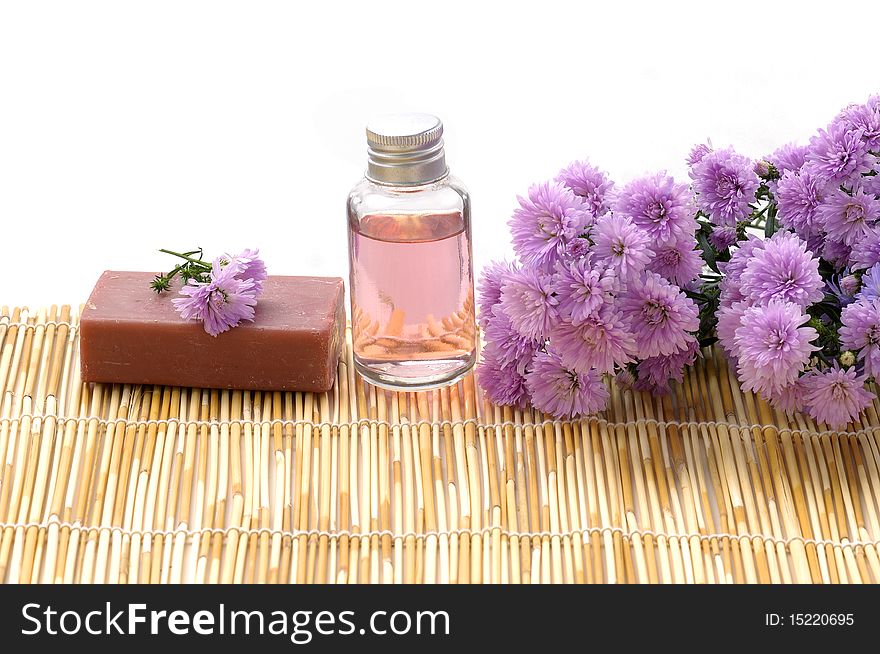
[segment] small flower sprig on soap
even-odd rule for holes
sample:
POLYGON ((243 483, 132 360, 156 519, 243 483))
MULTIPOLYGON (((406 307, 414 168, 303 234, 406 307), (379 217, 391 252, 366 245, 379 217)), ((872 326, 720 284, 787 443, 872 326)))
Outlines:
POLYGON ((202 321, 206 332, 213 337, 239 325, 242 320, 253 321, 255 307, 267 276, 265 264, 259 257, 259 250, 246 249, 236 255, 223 254, 209 262, 203 259, 204 253, 201 249, 181 253, 161 248, 161 252, 180 258, 184 261, 167 273, 156 276, 149 286, 158 293, 169 291, 174 278, 179 276, 183 283, 179 293, 181 297, 172 300, 174 307, 184 319, 202 321))

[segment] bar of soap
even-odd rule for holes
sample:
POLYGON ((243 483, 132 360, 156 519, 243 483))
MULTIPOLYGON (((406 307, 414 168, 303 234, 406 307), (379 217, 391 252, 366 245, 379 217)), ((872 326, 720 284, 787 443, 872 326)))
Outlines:
POLYGON ((341 278, 272 276, 267 279, 255 310, 255 319, 214 337, 205 332, 201 322, 181 319, 170 301, 178 296, 177 287, 158 295, 148 287, 155 274, 144 272, 106 271, 99 279, 82 313, 80 327, 81 374, 84 381, 234 389, 325 392, 333 386, 338 361, 343 348, 345 317, 343 282, 341 278))

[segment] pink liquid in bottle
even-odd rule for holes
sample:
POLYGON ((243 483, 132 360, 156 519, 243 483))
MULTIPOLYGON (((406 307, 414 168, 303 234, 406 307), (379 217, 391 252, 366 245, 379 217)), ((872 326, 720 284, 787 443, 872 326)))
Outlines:
POLYGON ((396 388, 429 388, 454 381, 472 367, 476 354, 473 283, 468 222, 460 212, 436 213, 387 213, 367 214, 350 225, 352 321, 355 365, 370 382, 396 388))

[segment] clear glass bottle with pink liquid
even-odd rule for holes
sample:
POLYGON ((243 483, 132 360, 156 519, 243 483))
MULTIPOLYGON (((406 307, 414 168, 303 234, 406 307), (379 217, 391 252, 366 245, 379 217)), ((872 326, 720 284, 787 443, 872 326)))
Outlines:
POLYGON ((443 151, 443 126, 438 118, 424 114, 402 114, 375 119, 367 126, 368 168, 364 179, 353 188, 347 202, 354 361, 356 368, 367 381, 386 388, 414 390, 432 388, 455 382, 474 366, 477 347, 475 319, 469 195, 463 184, 450 175, 443 151))

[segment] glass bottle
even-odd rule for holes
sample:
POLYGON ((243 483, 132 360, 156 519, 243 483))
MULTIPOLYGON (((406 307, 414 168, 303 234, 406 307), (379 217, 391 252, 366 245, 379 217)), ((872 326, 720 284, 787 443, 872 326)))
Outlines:
POLYGON ((368 382, 387 388, 417 390, 437 387, 457 381, 471 369, 477 357, 469 195, 463 184, 449 174, 443 150, 443 127, 439 118, 424 114, 399 114, 376 119, 367 126, 368 166, 365 177, 352 189, 347 202, 354 366, 368 382))

